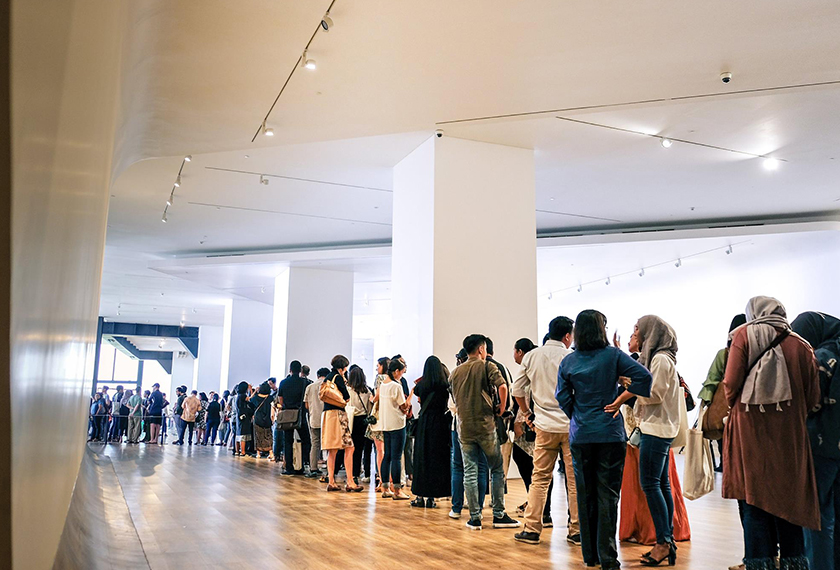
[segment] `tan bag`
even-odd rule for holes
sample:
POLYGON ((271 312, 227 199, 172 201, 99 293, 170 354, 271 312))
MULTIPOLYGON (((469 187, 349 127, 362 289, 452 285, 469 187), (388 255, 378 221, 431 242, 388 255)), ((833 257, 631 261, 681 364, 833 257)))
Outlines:
POLYGON ((711 403, 708 409, 703 416, 702 421, 702 431, 705 438, 711 440, 719 440, 723 438, 724 424, 724 420, 729 417, 730 410, 728 402, 726 398, 723 383, 720 383, 715 392, 711 403))
POLYGON ((342 394, 333 380, 325 380, 319 388, 319 399, 325 403, 333 405, 344 409, 346 403, 342 394))

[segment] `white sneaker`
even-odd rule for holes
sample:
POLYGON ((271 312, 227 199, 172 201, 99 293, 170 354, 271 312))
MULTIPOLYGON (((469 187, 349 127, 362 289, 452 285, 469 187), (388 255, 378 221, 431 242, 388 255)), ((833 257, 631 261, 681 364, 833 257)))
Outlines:
POLYGON ((364 477, 360 480, 364 483, 370 483, 371 480, 370 477, 364 477))
POLYGON ((459 512, 455 512, 454 510, 450 510, 449 515, 450 518, 455 519, 460 519, 461 517, 461 513, 459 512))

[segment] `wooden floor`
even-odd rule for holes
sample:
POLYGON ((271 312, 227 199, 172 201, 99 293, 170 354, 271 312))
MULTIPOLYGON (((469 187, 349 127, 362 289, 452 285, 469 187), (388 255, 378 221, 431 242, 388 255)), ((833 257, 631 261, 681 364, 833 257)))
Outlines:
MULTIPOLYGON (((470 531, 464 527, 466 519, 453 520, 448 517, 449 501, 440 501, 438 510, 412 509, 406 503, 381 498, 370 489, 361 494, 325 493, 323 484, 299 477, 281 476, 279 464, 251 458, 233 458, 219 447, 95 445, 94 449, 110 456, 151 569, 208 569, 341 568, 345 569, 444 568, 583 568, 580 549, 566 542, 564 486, 555 484, 554 520, 560 524, 543 532, 541 545, 533 546, 514 542, 512 529, 470 531)), ((678 569, 725 569, 742 557, 741 533, 735 502, 722 500, 717 493, 687 504, 692 530, 692 542, 679 544, 678 569)), ((637 558, 649 548, 632 544, 621 544, 620 557, 625 568, 640 567, 637 558)), ((522 480, 512 480, 506 502, 509 512, 526 499, 522 480)))

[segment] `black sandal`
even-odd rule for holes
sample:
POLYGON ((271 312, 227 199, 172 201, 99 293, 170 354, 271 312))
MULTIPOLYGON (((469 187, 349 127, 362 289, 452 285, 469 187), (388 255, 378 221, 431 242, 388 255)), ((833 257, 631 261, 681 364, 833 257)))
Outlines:
POLYGON ((673 543, 669 543, 669 550, 665 557, 658 560, 651 557, 650 553, 643 555, 640 561, 641 565, 647 567, 658 566, 667 560, 667 566, 674 566, 676 563, 676 545, 673 543))
POLYGON ((425 508, 426 506, 424 499, 418 496, 408 504, 412 507, 425 508))

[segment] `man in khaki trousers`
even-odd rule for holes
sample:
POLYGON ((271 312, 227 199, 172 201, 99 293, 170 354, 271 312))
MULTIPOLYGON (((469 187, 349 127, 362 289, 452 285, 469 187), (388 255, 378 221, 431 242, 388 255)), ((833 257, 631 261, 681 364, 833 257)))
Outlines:
POLYGON ((563 358, 570 353, 574 323, 570 318, 560 316, 552 320, 549 326, 549 338, 544 345, 525 354, 520 371, 514 382, 512 393, 526 417, 533 415, 533 420, 528 420, 529 425, 536 431, 532 480, 528 495, 528 504, 525 514, 525 525, 523 531, 514 535, 517 541, 532 544, 539 544, 541 531, 550 518, 544 521, 543 512, 547 494, 559 457, 563 461, 566 475, 569 518, 568 523, 567 540, 575 545, 580 543, 576 486, 569 440, 569 420, 560 408, 555 396, 559 366, 563 358), (531 399, 527 398, 530 389, 531 399))

